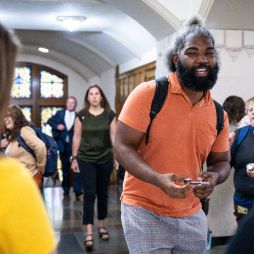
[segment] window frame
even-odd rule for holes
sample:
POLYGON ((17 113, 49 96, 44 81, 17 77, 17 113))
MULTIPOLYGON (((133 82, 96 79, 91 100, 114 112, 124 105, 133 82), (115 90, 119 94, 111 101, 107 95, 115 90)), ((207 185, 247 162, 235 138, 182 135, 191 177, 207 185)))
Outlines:
POLYGON ((32 111, 31 120, 37 127, 41 127, 41 122, 40 107, 61 107, 65 108, 66 101, 68 97, 68 77, 64 74, 50 67, 38 64, 26 62, 18 62, 15 67, 27 67, 31 68, 31 98, 11 98, 11 104, 16 104, 22 107, 32 107, 32 111), (40 70, 44 70, 58 76, 62 79, 64 84, 63 86, 64 94, 63 98, 40 98, 40 70))

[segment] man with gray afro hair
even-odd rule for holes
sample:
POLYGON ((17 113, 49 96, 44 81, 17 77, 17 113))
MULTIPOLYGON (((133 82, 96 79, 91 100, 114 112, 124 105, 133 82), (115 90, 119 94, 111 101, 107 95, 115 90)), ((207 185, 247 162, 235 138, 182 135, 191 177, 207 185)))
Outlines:
POLYGON ((197 18, 193 18, 177 35, 175 42, 168 54, 168 65, 171 73, 168 77, 169 84, 166 98, 162 108, 150 129, 150 141, 145 143, 146 130, 149 124, 149 114, 156 87, 155 81, 144 82, 135 88, 126 101, 119 117, 114 146, 117 160, 127 171, 124 181, 121 212, 122 223, 128 248, 130 253, 160 253, 189 254, 202 254, 206 253, 207 229, 207 219, 201 208, 200 200, 207 198, 212 193, 215 186, 225 181, 230 173, 228 131, 229 126, 227 116, 224 112, 224 127, 218 134, 216 126, 217 121, 215 105, 211 95, 210 90, 216 82, 219 69, 218 58, 213 37, 197 18), (207 161, 207 172, 202 172, 202 166, 207 161))
MULTIPOLYGON (((191 34, 193 35, 197 35, 205 37, 211 40, 212 44, 215 50, 215 42, 213 36, 210 32, 210 31, 206 29, 203 25, 203 24, 202 20, 197 17, 193 17, 193 18, 189 20, 185 26, 182 29, 176 36, 174 42, 168 50, 167 58, 166 60, 168 68, 171 72, 172 72, 176 71, 176 67, 173 60, 173 56, 174 54, 179 52, 183 47, 185 43, 186 37, 191 34)), ((216 53, 216 57, 218 57, 217 52, 216 53)))

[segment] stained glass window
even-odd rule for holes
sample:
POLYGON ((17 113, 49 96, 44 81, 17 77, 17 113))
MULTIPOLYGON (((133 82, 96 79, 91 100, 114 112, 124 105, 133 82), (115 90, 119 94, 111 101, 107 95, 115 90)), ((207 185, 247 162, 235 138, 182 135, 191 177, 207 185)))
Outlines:
POLYGON ((19 105, 22 109, 25 115, 28 120, 33 122, 36 126, 41 127, 44 132, 51 134, 51 128, 46 125, 48 118, 54 114, 58 110, 65 107, 67 95, 68 85, 68 77, 62 73, 53 69, 49 67, 32 63, 20 62, 15 69, 13 84, 11 104, 19 105))
POLYGON ((32 107, 30 106, 22 106, 21 109, 23 113, 28 121, 31 121, 32 115, 32 107))
POLYGON ((63 98, 64 94, 64 80, 56 75, 51 73, 44 70, 41 70, 40 73, 40 94, 41 98, 63 98))
POLYGON ((20 99, 21 98, 31 98, 31 69, 28 67, 17 67, 15 68, 14 83, 12 89, 11 96, 14 98, 20 99))
POLYGON ((47 123, 48 119, 52 116, 59 110, 64 109, 61 107, 52 107, 48 106, 50 107, 42 107, 40 108, 41 116, 41 126, 42 132, 43 132, 51 136, 52 136, 52 129, 47 123))

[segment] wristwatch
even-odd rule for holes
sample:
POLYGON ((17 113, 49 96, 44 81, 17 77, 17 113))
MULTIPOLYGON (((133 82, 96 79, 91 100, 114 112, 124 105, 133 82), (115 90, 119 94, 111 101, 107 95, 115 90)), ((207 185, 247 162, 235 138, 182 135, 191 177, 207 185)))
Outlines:
POLYGON ((77 156, 73 155, 70 157, 70 162, 72 162, 72 161, 77 159, 77 156))

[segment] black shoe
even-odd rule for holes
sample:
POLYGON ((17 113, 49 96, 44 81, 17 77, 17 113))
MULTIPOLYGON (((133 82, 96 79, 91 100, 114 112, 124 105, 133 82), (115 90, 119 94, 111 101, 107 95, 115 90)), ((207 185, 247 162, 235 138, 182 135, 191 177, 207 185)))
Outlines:
POLYGON ((87 233, 89 234, 86 234, 84 241, 84 245, 86 249, 86 251, 90 252, 91 251, 93 250, 94 241, 93 240, 93 234, 91 233, 87 233))
POLYGON ((64 197, 69 197, 69 192, 64 192, 63 196, 64 194, 64 197))
POLYGON ((76 198, 77 198, 83 194, 83 192, 75 192, 76 198))
POLYGON ((100 238, 105 241, 108 241, 110 237, 109 238, 109 234, 105 227, 99 227, 98 229, 98 233, 100 238))

